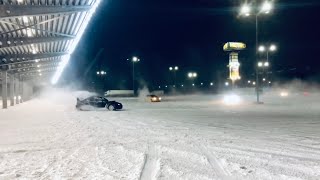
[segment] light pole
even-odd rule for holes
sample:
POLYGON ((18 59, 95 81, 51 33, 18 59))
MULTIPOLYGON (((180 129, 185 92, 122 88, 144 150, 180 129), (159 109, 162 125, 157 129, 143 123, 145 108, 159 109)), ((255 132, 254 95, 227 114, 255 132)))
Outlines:
MULTIPOLYGON (((270 46, 266 48, 264 45, 259 46, 259 52, 264 53, 262 52, 266 52, 266 57, 267 55, 266 59, 267 58, 266 62, 268 63, 268 67, 270 63, 269 58, 269 53, 272 52, 276 51, 277 50, 277 46, 273 44, 270 45, 270 46)), ((268 72, 266 72, 266 76, 268 79, 268 72)))
MULTIPOLYGON (((247 17, 249 17, 251 14, 255 16, 255 20, 256 36, 255 52, 256 62, 258 62, 258 24, 258 17, 263 14, 269 14, 270 12, 273 8, 273 6, 271 2, 265 1, 259 9, 255 0, 254 2, 254 8, 247 4, 244 4, 241 8, 240 15, 247 17)), ((259 90, 259 82, 258 69, 259 68, 255 67, 256 75, 256 87, 257 103, 260 103, 259 90)))
POLYGON ((176 87, 176 73, 179 69, 179 67, 177 66, 173 67, 169 67, 169 71, 173 71, 174 75, 174 87, 176 87))
POLYGON ((267 48, 264 46, 263 45, 259 46, 259 52, 266 52, 267 58, 267 62, 269 62, 269 53, 272 52, 276 51, 277 49, 277 47, 273 44, 272 44, 267 48))
MULTIPOLYGON (((106 76, 107 72, 102 70, 101 71, 97 71, 96 73, 98 77, 102 78, 102 77, 106 76)), ((102 88, 106 87, 105 86, 104 84, 105 82, 103 78, 103 80, 103 84, 102 88)), ((98 84, 98 83, 97 82, 97 84, 98 84)))
POLYGON ((187 74, 188 78, 192 80, 192 86, 195 86, 194 81, 195 77, 196 79, 198 75, 196 72, 190 72, 187 74))
MULTIPOLYGON (((259 61, 257 65, 257 68, 262 68, 264 72, 265 70, 265 69, 269 67, 270 65, 271 64, 267 61, 264 62, 260 61, 259 61)), ((267 81, 266 80, 266 78, 263 78, 263 82, 267 81)))
MULTIPOLYGON (((134 93, 135 91, 135 71, 134 67, 135 63, 139 62, 141 60, 137 57, 136 56, 132 57, 131 62, 132 60, 132 76, 133 84, 132 85, 133 89, 132 89, 134 93)), ((130 60, 128 59, 127 59, 128 61, 130 60)))

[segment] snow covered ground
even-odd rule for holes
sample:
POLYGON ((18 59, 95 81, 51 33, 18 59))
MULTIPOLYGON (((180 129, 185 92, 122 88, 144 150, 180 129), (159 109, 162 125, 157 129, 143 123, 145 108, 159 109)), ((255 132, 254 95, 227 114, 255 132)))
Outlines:
POLYGON ((158 103, 147 103, 135 98, 117 99, 124 104, 125 110, 116 112, 102 111, 90 111, 80 112, 75 110, 75 94, 66 91, 54 94, 48 94, 40 98, 0 111, 0 179, 140 179, 144 180, 159 179, 188 179, 192 180, 223 179, 320 179, 320 94, 312 94, 308 96, 292 95, 286 98, 281 98, 276 94, 266 95, 262 97, 266 104, 258 105, 252 103, 255 99, 253 95, 244 95, 242 105, 228 106, 221 103, 222 96, 206 95, 182 96, 164 98, 164 102, 158 103))

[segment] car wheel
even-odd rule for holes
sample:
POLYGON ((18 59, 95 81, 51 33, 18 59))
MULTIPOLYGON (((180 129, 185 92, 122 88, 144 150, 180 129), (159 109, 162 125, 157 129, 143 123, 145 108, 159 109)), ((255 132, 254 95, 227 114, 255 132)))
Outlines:
POLYGON ((115 109, 114 105, 109 105, 108 108, 108 110, 112 111, 116 110, 115 109))

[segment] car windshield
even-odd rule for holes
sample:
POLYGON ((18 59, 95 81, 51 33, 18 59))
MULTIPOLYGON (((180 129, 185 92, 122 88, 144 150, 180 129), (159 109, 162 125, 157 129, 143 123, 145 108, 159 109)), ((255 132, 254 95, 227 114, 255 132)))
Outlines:
POLYGON ((320 0, 0 0, 0 179, 54 179, 193 180, 320 180, 320 0))

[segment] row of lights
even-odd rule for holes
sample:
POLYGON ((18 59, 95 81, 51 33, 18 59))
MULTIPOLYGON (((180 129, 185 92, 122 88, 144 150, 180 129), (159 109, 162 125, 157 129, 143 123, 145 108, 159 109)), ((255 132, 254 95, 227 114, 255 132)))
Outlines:
MULTIPOLYGON (((271 2, 265 1, 267 2, 264 2, 260 8, 259 14, 260 13, 262 13, 269 14, 270 12, 273 8, 273 6, 271 2)), ((241 8, 241 12, 240 10, 241 15, 250 16, 252 13, 252 7, 248 4, 244 4, 241 8)))
MULTIPOLYGON (((253 81, 248 80, 248 84, 252 84, 255 85, 256 83, 257 82, 253 81)), ((265 78, 262 79, 264 82, 268 80, 265 78)), ((273 82, 269 81, 267 82, 270 84, 273 82)))
MULTIPOLYGON (((215 84, 212 82, 208 85, 212 86, 215 84)), ((182 84, 179 86, 183 87, 186 85, 182 84)), ((203 84, 205 83, 200 83, 201 86, 205 85, 203 84)), ((168 88, 168 85, 166 85, 163 87, 168 88)), ((174 85, 171 87, 175 88, 177 86, 174 85)), ((161 89, 161 86, 160 86, 157 88, 161 89)), ((193 86, 195 86, 194 82, 192 85, 193 86)))
POLYGON ((105 71, 97 71, 96 74, 99 75, 106 75, 108 73, 105 71))

